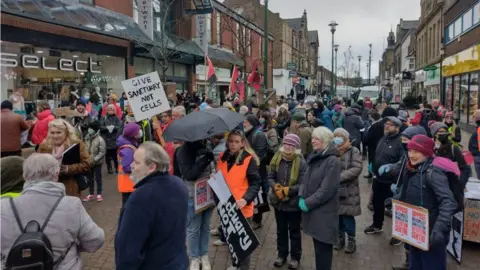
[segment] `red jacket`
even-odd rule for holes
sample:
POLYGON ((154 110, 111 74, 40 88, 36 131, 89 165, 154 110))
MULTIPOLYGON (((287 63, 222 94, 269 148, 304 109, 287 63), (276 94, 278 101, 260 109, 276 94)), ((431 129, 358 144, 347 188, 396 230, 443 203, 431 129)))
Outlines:
POLYGON ((51 111, 47 109, 37 114, 37 120, 35 125, 33 129, 31 141, 35 144, 37 145, 41 144, 48 134, 48 127, 49 123, 55 119, 54 115, 52 115, 51 111))

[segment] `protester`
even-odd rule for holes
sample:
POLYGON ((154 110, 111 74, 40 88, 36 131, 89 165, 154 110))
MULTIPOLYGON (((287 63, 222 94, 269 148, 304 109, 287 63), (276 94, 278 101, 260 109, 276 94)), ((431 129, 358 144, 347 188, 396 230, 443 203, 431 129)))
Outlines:
POLYGON ((313 130, 313 129, 317 127, 325 125, 321 119, 315 117, 315 114, 313 110, 308 110, 307 112, 307 116, 306 118, 307 122, 307 126, 313 130))
POLYGON ((210 223, 213 211, 212 207, 197 214, 195 210, 195 181, 211 177, 209 176, 215 172, 214 155, 211 150, 206 147, 206 140, 192 142, 186 142, 180 147, 176 153, 174 162, 178 168, 184 182, 188 190, 188 194, 187 231, 187 236, 190 258, 190 270, 199 270, 200 268, 209 270, 211 268, 208 256, 208 252, 210 233, 210 223))
POLYGON ((115 111, 115 115, 120 119, 122 119, 123 115, 123 111, 119 105, 117 103, 117 97, 115 94, 111 94, 107 99, 107 103, 103 106, 102 110, 101 117, 105 117, 107 114, 107 107, 110 106, 114 106, 115 111))
POLYGON ((23 166, 24 160, 22 157, 14 156, 8 156, 0 159, 1 180, 1 197, 15 197, 19 196, 23 189, 24 182, 23 173, 23 166))
POLYGON ((21 195, 10 201, 3 201, 1 205, 1 255, 8 254, 13 245, 22 245, 16 241, 25 228, 19 228, 19 223, 25 226, 32 221, 38 222, 39 226, 45 226, 43 232, 50 241, 53 253, 53 259, 56 264, 55 268, 60 270, 69 269, 78 270, 82 269, 82 259, 79 252, 95 252, 103 246, 105 237, 104 232, 92 219, 88 214, 79 199, 68 195, 63 184, 58 182, 58 176, 62 171, 56 158, 49 154, 33 154, 23 163, 23 176, 26 181, 21 195), (12 207, 14 205, 21 220, 16 220, 12 207))
POLYGON ((334 127, 335 128, 342 128, 343 126, 343 118, 344 118, 342 110, 343 109, 342 105, 336 104, 335 104, 333 108, 333 112, 332 119, 334 127))
POLYGON ((105 162, 107 166, 108 174, 113 174, 112 162, 113 162, 116 173, 118 173, 117 147, 116 143, 118 136, 119 131, 123 129, 123 125, 121 120, 117 116, 115 113, 115 107, 111 104, 106 107, 107 113, 100 121, 100 133, 104 140, 106 144, 106 149, 105 162))
POLYGON ((172 121, 174 121, 181 118, 185 116, 186 112, 185 107, 183 106, 177 106, 172 109, 172 121))
MULTIPOLYGON (((247 220, 251 221, 254 211, 253 201, 256 197, 260 189, 262 181, 259 174, 258 167, 260 164, 260 160, 249 145, 245 136, 241 131, 233 130, 229 135, 227 143, 227 150, 221 154, 217 166, 217 170, 221 172, 236 202, 237 207, 241 210, 244 216, 247 220)), ((226 270, 248 270, 250 266, 250 257, 248 257, 237 267, 230 267, 226 270)))
POLYGON ((447 125, 450 138, 455 144, 459 144, 460 143, 462 138, 461 135, 461 131, 460 127, 456 124, 453 118, 453 113, 452 111, 448 111, 445 115, 444 120, 445 125, 447 125))
POLYGON ((100 135, 100 124, 97 120, 89 124, 88 134, 85 139, 86 147, 88 149, 90 156, 91 171, 90 174, 92 179, 91 179, 89 187, 89 194, 82 200, 85 202, 95 199, 94 192, 94 186, 96 182, 97 194, 96 198, 97 202, 103 201, 102 192, 102 171, 103 161, 106 154, 106 144, 104 140, 100 135))
POLYGON ((470 151, 474 158, 474 163, 475 169, 477 176, 480 176, 480 135, 479 137, 480 131, 480 110, 476 110, 475 113, 475 119, 476 127, 469 140, 468 149, 470 151))
POLYGON ((385 118, 384 131, 384 137, 381 138, 376 148, 375 157, 373 164, 373 171, 377 177, 373 182, 372 188, 373 192, 373 204, 374 208, 373 223, 363 231, 367 234, 373 234, 383 232, 383 226, 385 210, 385 200, 393 195, 390 187, 394 180, 393 178, 387 175, 383 175, 384 171, 380 170, 382 165, 396 163, 401 159, 405 151, 403 148, 400 136, 400 131, 401 121, 396 117, 390 116, 385 118))
POLYGON ((300 138, 294 134, 287 134, 283 140, 283 145, 274 155, 270 163, 270 172, 268 176, 268 180, 270 187, 268 195, 269 200, 275 211, 275 217, 277 229, 277 246, 278 256, 274 263, 274 267, 282 267, 285 263, 290 253, 290 261, 288 267, 290 269, 297 269, 299 265, 302 253, 301 234, 300 223, 301 225, 301 213, 298 207, 298 195, 300 184, 304 178, 307 165, 301 153, 300 146, 300 138))
POLYGON ((1 157, 14 156, 21 156, 21 142, 20 138, 22 133, 23 132, 29 129, 29 125, 22 116, 13 112, 13 107, 12 102, 6 100, 1 103, 0 125, 1 131, 1 142, 0 147, 1 153, 1 157))
POLYGON ((316 269, 328 270, 332 269, 333 246, 336 242, 338 233, 339 207, 339 196, 338 191, 341 174, 341 164, 339 158, 340 154, 333 143, 333 134, 327 127, 317 127, 312 134, 312 144, 314 151, 308 160, 308 168, 303 181, 300 187, 299 196, 299 207, 302 212, 302 228, 305 233, 313 238, 316 269))
POLYGON ((334 128, 334 124, 332 120, 333 113, 326 107, 324 105, 321 101, 318 101, 313 104, 313 106, 316 118, 320 119, 324 126, 328 128, 333 132, 334 128))
POLYGON ((66 121, 61 119, 57 119, 50 122, 48 127, 49 133, 47 137, 39 147, 37 151, 39 153, 48 153, 54 155, 60 166, 60 170, 59 181, 65 185, 65 191, 68 196, 73 196, 80 197, 80 192, 76 177, 90 173, 90 160, 88 150, 83 142, 76 135, 75 129, 66 121), (79 156, 80 162, 68 165, 63 165, 63 152, 75 144, 79 144, 80 151, 79 156))
POLYGON ((117 270, 129 270, 134 269, 157 270, 188 269, 188 260, 186 246, 188 199, 188 192, 181 180, 168 174, 170 163, 169 156, 163 148, 154 142, 145 142, 135 152, 131 168, 131 178, 135 185, 135 191, 130 196, 121 212, 115 237, 115 262, 117 270))
POLYGON ((356 227, 355 216, 359 216, 361 213, 360 194, 359 183, 358 179, 362 171, 363 163, 360 152, 357 148, 352 146, 349 140, 350 135, 345 129, 337 128, 333 134, 334 136, 333 141, 340 154, 341 169, 339 195, 340 202, 339 215, 339 232, 337 242, 333 247, 337 250, 342 250, 345 246, 345 253, 354 253, 356 250, 356 227))
POLYGON ((55 119, 55 117, 52 113, 50 107, 50 105, 45 101, 41 101, 37 103, 37 120, 33 128, 31 140, 33 144, 37 145, 41 144, 48 134, 48 124, 55 119))
POLYGON ((120 107, 122 111, 122 113, 126 113, 126 106, 124 105, 128 105, 128 98, 125 92, 122 92, 122 95, 119 101, 120 107))
MULTIPOLYGON (((457 208, 457 203, 450 188, 446 173, 453 169, 450 167, 437 167, 433 161, 434 151, 434 144, 433 140, 423 135, 415 135, 407 145, 408 151, 409 161, 405 168, 405 173, 403 174, 404 182, 400 195, 400 201, 419 207, 426 208, 429 214, 429 251, 424 251, 412 246, 409 247, 410 253, 410 262, 409 269, 418 269, 423 270, 432 269, 447 270, 446 246, 449 240, 450 228, 451 219, 457 208), (430 178, 426 172, 430 169, 432 170, 430 178)), ((449 166, 455 166, 451 162, 449 166)))
POLYGON ((360 150, 360 146, 362 141, 361 129, 364 129, 365 125, 361 117, 362 115, 362 108, 358 104, 354 104, 345 114, 343 121, 343 127, 351 136, 350 140, 355 147, 360 150))
POLYGON ((93 119, 86 108, 86 103, 82 100, 77 100, 76 110, 80 116, 75 116, 70 118, 69 120, 73 127, 75 128, 77 137, 83 140, 87 134, 88 132, 88 128, 89 124, 93 121, 93 119))
POLYGON ((290 126, 290 115, 288 111, 288 105, 285 106, 281 105, 277 117, 276 116, 277 126, 276 124, 277 133, 281 139, 282 137, 283 139, 285 129, 289 126, 290 126))
POLYGON ((135 123, 129 123, 124 126, 123 135, 119 136, 116 143, 118 148, 118 154, 117 158, 119 163, 118 169, 117 182, 119 192, 122 194, 122 207, 124 206, 127 200, 130 195, 134 190, 134 181, 130 177, 131 171, 131 166, 134 157, 134 153, 137 149, 142 137, 142 131, 139 126, 135 123))
POLYGON ((306 118, 305 113, 298 112, 293 115, 291 119, 291 123, 289 128, 286 131, 287 134, 290 133, 296 134, 300 138, 301 142, 301 150, 303 155, 307 159, 310 154, 313 150, 312 147, 312 133, 311 129, 307 127, 306 118))

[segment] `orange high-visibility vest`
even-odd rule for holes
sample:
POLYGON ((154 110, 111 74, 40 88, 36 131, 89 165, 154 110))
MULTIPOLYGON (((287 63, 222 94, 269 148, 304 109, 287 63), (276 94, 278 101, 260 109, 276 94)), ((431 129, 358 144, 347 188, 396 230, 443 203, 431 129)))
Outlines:
POLYGON ((118 168, 117 183, 118 187, 118 191, 121 193, 130 193, 134 191, 134 182, 130 179, 129 174, 125 173, 124 173, 122 165, 122 159, 120 155, 119 154, 121 149, 126 148, 130 148, 134 151, 138 150, 135 146, 131 145, 123 145, 117 150, 118 168))
MULTIPOLYGON (((217 166, 217 170, 221 171, 227 185, 232 193, 233 197, 237 200, 242 199, 248 189, 249 185, 246 175, 249 164, 252 157, 250 156, 245 158, 242 165, 234 164, 230 170, 228 170, 228 166, 226 161, 222 161, 223 152, 221 153, 218 160, 217 166)), ((251 204, 244 206, 241 210, 245 218, 249 218, 253 216, 254 212, 254 205, 252 202, 251 204)))
POLYGON ((477 127, 477 142, 479 151, 480 153, 480 127, 477 127))

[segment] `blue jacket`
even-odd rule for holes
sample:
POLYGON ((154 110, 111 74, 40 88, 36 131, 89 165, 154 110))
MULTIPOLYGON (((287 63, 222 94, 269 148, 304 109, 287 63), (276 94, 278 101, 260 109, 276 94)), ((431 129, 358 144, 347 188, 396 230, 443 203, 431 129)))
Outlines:
POLYGON ((187 254, 186 241, 188 198, 188 191, 182 180, 175 176, 164 173, 157 172, 146 177, 135 185, 135 190, 130 196, 120 214, 117 231, 115 237, 115 261, 117 270, 132 270, 136 269, 149 270, 186 270, 189 264, 187 254))
POLYGON ((332 119, 333 114, 332 111, 331 111, 326 108, 322 111, 321 115, 321 119, 324 123, 325 127, 326 127, 332 131, 332 132, 334 131, 334 127, 332 119))

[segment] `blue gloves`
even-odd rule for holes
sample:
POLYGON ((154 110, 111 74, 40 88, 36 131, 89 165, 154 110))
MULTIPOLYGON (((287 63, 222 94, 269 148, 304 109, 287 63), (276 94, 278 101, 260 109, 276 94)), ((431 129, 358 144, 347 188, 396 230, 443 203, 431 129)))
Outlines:
POLYGON ((379 169, 378 171, 379 175, 380 176, 381 176, 391 171, 391 170, 393 166, 392 164, 385 164, 387 165, 382 165, 379 169))
POLYGON ((394 195, 397 193, 397 184, 392 184, 391 186, 391 190, 394 195))
POLYGON ((306 212, 305 213, 309 211, 308 207, 306 205, 305 201, 303 197, 301 197, 300 196, 298 205, 302 212, 306 212))

